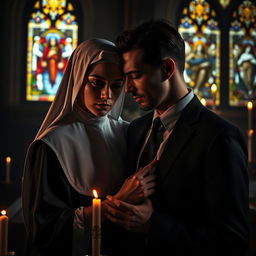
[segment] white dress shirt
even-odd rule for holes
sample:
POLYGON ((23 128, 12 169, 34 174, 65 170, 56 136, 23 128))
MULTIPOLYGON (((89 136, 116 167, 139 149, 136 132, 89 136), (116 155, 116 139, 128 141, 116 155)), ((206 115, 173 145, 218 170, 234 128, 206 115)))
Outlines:
POLYGON ((159 160, 167 142, 170 135, 171 134, 174 127, 180 116, 182 111, 192 99, 194 96, 193 90, 189 88, 188 89, 188 94, 187 94, 175 104, 171 106, 165 111, 160 115, 157 111, 158 110, 155 110, 150 128, 147 133, 145 140, 141 149, 139 155, 137 162, 137 168, 138 170, 140 158, 147 142, 149 137, 152 130, 153 122, 155 118, 160 117, 160 118, 165 130, 163 136, 163 140, 160 145, 156 155, 156 159, 159 160))

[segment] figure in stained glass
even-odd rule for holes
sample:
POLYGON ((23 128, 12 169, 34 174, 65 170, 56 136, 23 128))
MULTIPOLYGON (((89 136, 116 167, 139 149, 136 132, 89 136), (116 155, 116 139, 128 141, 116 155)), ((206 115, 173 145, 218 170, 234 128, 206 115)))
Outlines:
POLYGON ((34 40, 32 52, 32 73, 34 81, 35 82, 33 86, 34 89, 37 89, 41 91, 43 90, 42 71, 42 58, 43 56, 42 47, 39 36, 34 36, 34 40))
POLYGON ((189 78, 187 80, 189 83, 194 85, 194 92, 199 95, 199 90, 204 84, 208 82, 211 77, 213 66, 212 60, 210 54, 208 54, 207 46, 207 42, 203 39, 206 39, 202 37, 199 40, 198 37, 192 45, 192 47, 188 46, 191 49, 187 52, 186 56, 186 60, 188 64, 186 71, 185 71, 188 75, 185 76, 189 78))
POLYGON ((210 5, 206 0, 191 0, 183 10, 181 19, 180 20, 179 31, 183 37, 186 43, 185 53, 186 55, 186 65, 184 75, 185 82, 192 88, 199 98, 204 98, 207 105, 213 105, 212 98, 211 87, 212 83, 217 85, 216 102, 217 106, 219 103, 220 73, 220 32, 216 18, 216 14, 210 5))
POLYGON ((256 7, 252 1, 246 0, 240 4, 234 12, 232 18, 231 22, 229 36, 230 46, 230 70, 229 97, 230 95, 229 102, 231 106, 244 106, 248 100, 252 100, 256 98, 256 18, 255 20, 256 12, 256 7))
POLYGON ((73 50, 77 45, 77 41, 78 28, 75 15, 73 12, 74 9, 70 1, 58 0, 59 1, 45 0, 40 0, 35 3, 33 12, 28 23, 28 39, 27 86, 27 100, 38 101, 52 101, 56 93, 69 58, 71 55, 73 50))
POLYGON ((42 59, 42 63, 43 71, 42 69, 43 77, 43 81, 45 88, 46 92, 51 95, 54 95, 56 92, 59 84, 62 77, 63 71, 62 54, 61 43, 61 39, 57 33, 50 33, 45 36, 45 40, 42 59))
POLYGON ((254 49, 252 45, 248 44, 249 45, 245 45, 244 50, 239 57, 237 61, 238 68, 239 72, 239 77, 242 81, 246 88, 248 92, 248 95, 251 96, 253 92, 253 89, 256 84, 256 57, 254 49))

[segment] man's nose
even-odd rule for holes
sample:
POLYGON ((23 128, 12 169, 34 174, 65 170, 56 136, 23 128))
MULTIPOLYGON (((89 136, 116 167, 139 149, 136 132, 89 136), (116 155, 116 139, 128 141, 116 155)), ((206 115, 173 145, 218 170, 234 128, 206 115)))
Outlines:
POLYGON ((134 88, 136 87, 134 87, 132 79, 131 79, 128 77, 126 77, 125 80, 125 92, 130 92, 134 91, 134 88))
POLYGON ((110 86, 106 85, 103 89, 102 87, 101 94, 101 98, 104 99, 110 99, 112 96, 112 94, 110 86))

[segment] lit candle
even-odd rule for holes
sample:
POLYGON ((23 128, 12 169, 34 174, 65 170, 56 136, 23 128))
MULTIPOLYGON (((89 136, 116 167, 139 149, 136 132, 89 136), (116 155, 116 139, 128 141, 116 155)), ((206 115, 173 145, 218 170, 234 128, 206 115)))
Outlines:
POLYGON ((92 207, 92 256, 100 256, 101 237, 101 199, 98 198, 98 195, 96 190, 93 190, 94 197, 92 207))
POLYGON ((211 89, 212 97, 213 105, 213 109, 215 109, 216 103, 216 96, 217 88, 216 84, 212 84, 211 89))
POLYGON ((7 256, 8 240, 8 217, 6 215, 6 211, 4 210, 1 211, 2 216, 0 216, 0 255, 7 256))
POLYGON ((248 132, 248 162, 251 163, 252 163, 252 141, 253 133, 254 133, 253 129, 250 129, 248 132))
POLYGON ((252 129, 252 113, 253 105, 252 101, 248 101, 247 105, 248 113, 248 131, 252 129))
POLYGON ((200 100, 203 106, 206 106, 206 100, 204 98, 200 98, 202 99, 200 100))
POLYGON ((5 181, 8 185, 10 183, 10 179, 11 165, 11 157, 9 156, 7 157, 6 158, 6 172, 5 181))

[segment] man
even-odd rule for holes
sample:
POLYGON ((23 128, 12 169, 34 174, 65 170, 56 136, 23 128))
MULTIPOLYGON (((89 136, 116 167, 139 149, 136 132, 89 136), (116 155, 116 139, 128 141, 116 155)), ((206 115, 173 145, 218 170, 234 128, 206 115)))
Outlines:
MULTIPOLYGON (((127 239, 128 248, 134 251, 133 255, 170 255, 174 256, 189 255, 244 255, 248 245, 248 193, 247 152, 244 139, 238 128, 224 120, 202 105, 191 89, 188 89, 183 79, 185 56, 184 42, 177 30, 164 21, 152 21, 143 24, 135 29, 127 32, 117 38, 117 46, 123 58, 123 67, 126 78, 126 91, 130 93, 142 109, 153 111, 131 122, 128 132, 128 169, 133 172, 139 167, 144 165, 152 160, 145 161, 145 152, 154 130, 154 120, 160 117, 162 134, 162 140, 155 157, 159 160, 155 172, 157 178, 155 192, 151 198, 141 205, 130 205, 112 197, 108 197, 110 203, 108 218, 113 222, 121 225, 131 232, 132 243, 127 239), (138 235, 138 239, 134 239, 134 235, 138 235)), ((144 177, 138 177, 142 183, 144 177)))

